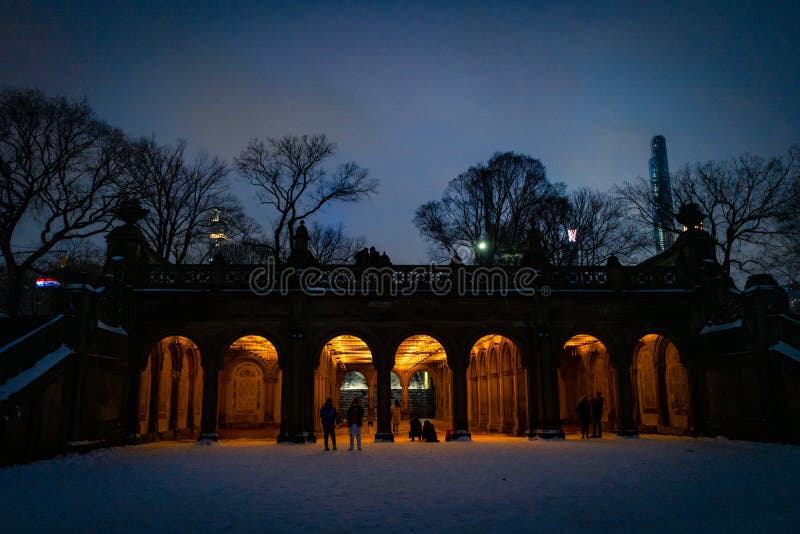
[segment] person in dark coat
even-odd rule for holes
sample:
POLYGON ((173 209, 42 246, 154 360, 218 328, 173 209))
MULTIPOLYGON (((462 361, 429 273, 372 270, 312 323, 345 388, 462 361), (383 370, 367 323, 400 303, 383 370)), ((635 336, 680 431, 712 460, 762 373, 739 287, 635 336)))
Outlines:
POLYGON ((578 403, 576 408, 576 412, 579 418, 581 429, 581 439, 587 439, 589 436, 589 428, 591 417, 591 408, 588 396, 584 396, 578 403))
POLYGON ((362 450, 361 437, 361 429, 363 424, 364 410, 360 403, 360 397, 355 397, 346 415, 350 436, 350 445, 349 450, 353 450, 354 438, 356 438, 358 450, 362 450))
POLYGON ((434 427, 430 420, 426 420, 423 426, 422 431, 422 438, 427 442, 437 442, 439 441, 434 427))
POLYGON ((602 392, 597 392, 597 396, 591 401, 591 412, 593 431, 592 438, 602 438, 602 419, 604 403, 602 392))
POLYGON ((422 440, 423 431, 422 426, 418 417, 414 417, 409 420, 410 431, 409 436, 413 442, 416 437, 422 440))
POLYGON ((332 398, 328 397, 320 410, 320 416, 322 424, 324 437, 324 446, 326 451, 329 451, 328 442, 330 437, 333 450, 336 450, 336 442, 335 429, 338 415, 336 410, 332 403, 332 398))

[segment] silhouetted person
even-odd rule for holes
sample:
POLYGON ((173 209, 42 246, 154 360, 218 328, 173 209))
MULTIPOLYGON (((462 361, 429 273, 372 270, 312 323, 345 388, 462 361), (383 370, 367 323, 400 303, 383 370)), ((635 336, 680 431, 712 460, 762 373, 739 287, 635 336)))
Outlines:
POLYGON ((391 409, 392 421, 393 434, 396 435, 399 433, 399 425, 401 420, 401 416, 402 412, 400 403, 399 401, 395 401, 391 409))
POLYGON ((336 450, 336 443, 335 428, 337 420, 337 412, 332 403, 332 400, 329 396, 320 411, 320 416, 323 429, 325 450, 329 451, 328 443, 329 437, 330 435, 333 450, 336 450))
POLYGON ((390 259, 386 252, 384 251, 380 257, 379 259, 380 261, 380 265, 383 266, 391 266, 392 264, 390 259))
POLYGON ((367 265, 369 262, 369 251, 366 247, 361 250, 355 253, 354 258, 356 265, 367 265))
POLYGON ((362 450, 361 441, 361 428, 363 424, 364 410, 360 403, 360 397, 355 397, 346 415, 350 434, 350 445, 349 450, 353 450, 354 437, 356 438, 358 450, 362 450))
POLYGON ((416 438, 422 439, 422 425, 418 417, 414 417, 409 420, 410 429, 409 436, 412 442, 416 438))
POLYGON ((439 441, 434 427, 430 420, 426 420, 423 426, 422 431, 422 438, 427 442, 437 442, 439 441))
POLYGON ((589 436, 589 428, 591 417, 591 405, 588 396, 584 396, 578 403, 576 408, 576 412, 579 418, 581 429, 581 439, 587 439, 589 436))
POLYGON ((369 264, 375 266, 379 264, 380 260, 380 256, 378 252, 375 248, 374 246, 369 248, 369 264))
POLYGON ((597 392, 597 396, 591 401, 591 411, 593 438, 602 438, 602 417, 603 413, 604 399, 601 392, 597 392))

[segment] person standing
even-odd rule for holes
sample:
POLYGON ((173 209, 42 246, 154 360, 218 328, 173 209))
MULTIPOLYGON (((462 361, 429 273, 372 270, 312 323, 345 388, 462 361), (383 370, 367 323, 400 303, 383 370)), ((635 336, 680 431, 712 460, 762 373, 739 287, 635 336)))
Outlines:
POLYGON ((399 425, 401 420, 401 416, 402 412, 400 402, 396 400, 393 405, 391 409, 393 434, 398 436, 399 430, 399 425))
POLYGON ((576 407, 576 412, 579 418, 581 430, 581 439, 587 439, 589 436, 589 428, 591 416, 591 408, 588 396, 584 396, 578 403, 576 407))
POLYGON ((362 450, 361 439, 361 430, 363 422, 364 410, 360 403, 360 397, 355 397, 346 415, 348 423, 350 438, 350 445, 349 450, 353 450, 354 438, 356 438, 358 450, 362 450))
POLYGON ((597 396, 592 400, 591 405, 592 429, 593 433, 591 437, 596 438, 602 438, 602 421, 604 402, 602 392, 597 392, 597 396))
POLYGON ((324 450, 327 451, 329 450, 328 442, 330 437, 333 450, 337 450, 336 441, 335 428, 338 414, 332 403, 332 398, 328 397, 325 402, 325 403, 320 410, 320 416, 322 424, 324 437, 324 450))

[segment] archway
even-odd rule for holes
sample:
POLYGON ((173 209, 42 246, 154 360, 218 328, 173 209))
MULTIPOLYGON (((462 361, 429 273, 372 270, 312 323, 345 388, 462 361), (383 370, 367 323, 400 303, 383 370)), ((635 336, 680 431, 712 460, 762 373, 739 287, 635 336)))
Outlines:
POLYGON ((641 432, 677 434, 686 434, 689 428, 690 392, 687 369, 680 362, 680 354, 676 345, 668 338, 659 334, 647 334, 640 339, 633 356, 631 372, 635 401, 637 422, 641 432))
POLYGON ((395 353, 395 363, 394 370, 400 378, 401 386, 401 402, 403 419, 414 417, 441 420, 441 425, 435 424, 438 428, 449 426, 451 414, 451 383, 452 379, 447 362, 447 355, 443 345, 435 338, 426 334, 417 334, 405 338, 399 345, 395 353))
POLYGON ((564 343, 559 359, 558 372, 560 411, 560 419, 565 432, 579 432, 579 424, 576 408, 579 401, 585 396, 592 400, 600 392, 604 398, 602 418, 603 430, 614 430, 616 426, 616 395, 614 374, 606 346, 598 339, 588 334, 579 334, 572 337, 564 343))
POLYGON ((500 433, 523 435, 527 429, 527 369, 522 366, 520 350, 512 340, 502 335, 492 334, 481 337, 472 347, 467 372, 467 391, 470 428, 477 433, 500 433))
POLYGON ((202 389, 203 381, 199 350, 193 341, 183 336, 172 336, 163 338, 154 344, 148 353, 144 369, 140 374, 139 389, 138 431, 143 440, 192 438, 199 432, 202 410, 202 389))
POLYGON ((314 420, 317 433, 322 433, 318 410, 329 396, 332 400, 340 417, 343 417, 355 397, 360 397, 368 421, 362 432, 369 432, 370 424, 375 418, 375 372, 372 362, 372 355, 368 346, 361 338, 351 335, 340 335, 331 339, 324 345, 320 354, 320 362, 315 373, 314 405, 316 410, 314 420))
POLYGON ((220 437, 276 437, 279 428, 281 412, 281 371, 278 365, 278 355, 275 346, 266 338, 256 335, 246 335, 233 342, 224 352, 224 366, 220 375, 219 416, 220 437))

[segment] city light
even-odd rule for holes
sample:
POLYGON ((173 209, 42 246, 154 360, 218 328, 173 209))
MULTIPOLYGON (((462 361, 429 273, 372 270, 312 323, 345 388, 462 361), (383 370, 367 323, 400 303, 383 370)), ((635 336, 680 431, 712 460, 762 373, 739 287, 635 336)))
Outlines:
POLYGON ((573 243, 577 241, 577 229, 567 229, 568 237, 569 242, 573 243))
POLYGON ((53 278, 45 277, 41 277, 36 279, 36 287, 59 287, 60 283, 57 279, 53 278))
POLYGON ((487 249, 487 243, 484 241, 482 241, 478 243, 478 249, 483 251, 487 249))

